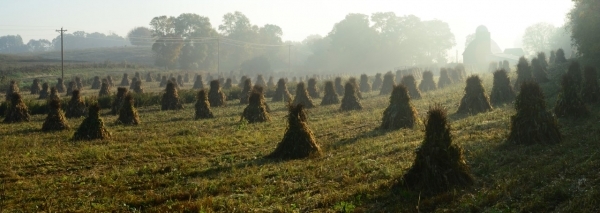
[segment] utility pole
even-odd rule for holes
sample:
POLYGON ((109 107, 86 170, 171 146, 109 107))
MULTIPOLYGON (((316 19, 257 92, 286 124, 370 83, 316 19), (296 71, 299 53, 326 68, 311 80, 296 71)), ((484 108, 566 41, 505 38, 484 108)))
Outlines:
POLYGON ((220 36, 218 36, 217 39, 217 44, 218 48, 217 57, 218 60, 217 65, 217 73, 221 74, 220 73, 220 36))
POLYGON ((63 41, 63 32, 65 32, 68 30, 61 28, 60 30, 56 30, 56 32, 60 32, 61 36, 61 77, 64 81, 64 57, 63 46, 64 48, 63 41))

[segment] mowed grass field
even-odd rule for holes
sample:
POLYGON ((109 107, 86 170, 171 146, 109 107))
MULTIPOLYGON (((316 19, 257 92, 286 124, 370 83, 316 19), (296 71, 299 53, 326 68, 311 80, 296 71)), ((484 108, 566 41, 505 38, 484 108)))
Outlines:
MULTIPOLYGON (((383 112, 389 102, 389 96, 380 96, 378 91, 363 94, 363 111, 341 112, 338 105, 308 109, 309 125, 323 151, 322 157, 301 160, 281 161, 265 159, 282 138, 287 126, 286 119, 287 111, 283 102, 267 102, 272 110, 270 122, 254 124, 239 121, 245 105, 239 105, 239 100, 228 100, 228 107, 212 108, 216 119, 194 120, 193 104, 185 104, 182 111, 160 111, 160 106, 138 108, 142 124, 135 126, 115 125, 116 118, 103 109, 101 116, 112 135, 109 140, 72 142, 70 138, 83 119, 69 119, 72 130, 48 133, 40 131, 45 115, 34 115, 31 122, 15 124, 0 124, 0 211, 7 212, 313 212, 600 212, 600 106, 589 106, 593 113, 588 118, 579 120, 560 119, 563 143, 550 146, 540 145, 522 146, 505 143, 510 127, 510 118, 515 112, 512 104, 497 107, 491 112, 469 116, 455 114, 464 89, 464 81, 442 90, 424 93, 422 99, 412 101, 423 121, 430 106, 438 102, 448 109, 454 141, 465 149, 466 158, 477 181, 472 188, 426 197, 415 192, 393 187, 411 165, 415 156, 414 152, 423 140, 424 126, 388 132, 378 130, 383 112)), ((559 92, 558 81, 543 84, 549 110, 553 107, 559 92)), ((492 85, 492 74, 481 74, 488 96, 492 85)), ((159 92, 158 83, 143 83, 146 91, 159 92)), ((98 90, 90 90, 88 84, 83 96, 97 95, 98 90)), ((38 98, 22 91, 26 99, 38 98)), ((188 83, 182 89, 190 89, 193 83, 188 83)), ((317 105, 321 99, 313 99, 317 105)))

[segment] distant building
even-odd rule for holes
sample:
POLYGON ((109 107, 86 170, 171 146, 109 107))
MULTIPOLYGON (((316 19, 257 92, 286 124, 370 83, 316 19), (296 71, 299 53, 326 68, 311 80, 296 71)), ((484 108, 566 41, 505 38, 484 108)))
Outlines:
POLYGON ((491 38, 491 34, 485 26, 482 25, 476 28, 475 38, 468 44, 463 53, 463 64, 469 68, 477 71, 481 71, 488 70, 490 63, 499 61, 508 60, 511 65, 517 63, 519 56, 515 56, 511 54, 503 53, 498 45, 491 38))

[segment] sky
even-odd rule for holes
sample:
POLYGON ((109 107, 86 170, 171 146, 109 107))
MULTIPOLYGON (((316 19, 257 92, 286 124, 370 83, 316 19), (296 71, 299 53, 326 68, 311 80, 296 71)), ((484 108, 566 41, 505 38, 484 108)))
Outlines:
POLYGON ((55 30, 64 27, 70 33, 77 31, 108 33, 115 33, 125 37, 127 32, 137 26, 148 26, 151 18, 162 15, 177 16, 182 13, 195 13, 209 18, 214 28, 218 28, 224 14, 236 11, 244 13, 254 25, 274 24, 283 28, 283 40, 301 41, 310 35, 317 34, 325 36, 330 32, 334 24, 342 20, 348 13, 360 13, 369 15, 376 12, 395 12, 397 16, 413 14, 424 20, 438 19, 447 22, 455 36, 456 44, 455 50, 463 51, 467 34, 474 33, 477 26, 485 25, 491 33, 492 38, 502 49, 520 46, 521 37, 526 27, 539 22, 546 22, 558 27, 565 23, 566 15, 573 6, 572 0, 504 0, 500 1, 484 0, 323 0, 173 0, 104 0, 100 1, 80 0, 28 0, 24 1, 8 0, 0 0, 0 35, 21 35, 25 43, 31 39, 54 39, 58 34, 55 30))

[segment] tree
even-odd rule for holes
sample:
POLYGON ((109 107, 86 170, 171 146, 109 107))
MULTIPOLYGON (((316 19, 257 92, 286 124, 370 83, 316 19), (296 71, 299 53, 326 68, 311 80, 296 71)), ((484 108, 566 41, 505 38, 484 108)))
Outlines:
POLYGON ((23 42, 22 37, 19 35, 8 35, 0 37, 0 52, 3 53, 18 53, 27 51, 27 47, 23 42))
POLYGON ((525 52, 531 55, 533 55, 539 52, 545 52, 550 50, 550 44, 551 38, 555 31, 556 30, 554 26, 548 23, 540 22, 542 23, 537 23, 526 28, 525 32, 522 39, 525 52))
POLYGON ((377 39, 378 32, 375 29, 370 27, 369 16, 362 14, 348 14, 345 19, 335 24, 332 30, 327 36, 331 42, 331 48, 333 60, 339 62, 337 67, 338 72, 347 71, 361 72, 371 68, 374 64, 370 63, 374 61, 369 59, 373 57, 373 52, 377 39))
POLYGON ((155 65, 163 67, 171 67, 175 65, 180 54, 181 49, 183 46, 183 40, 180 36, 173 34, 169 34, 162 36, 156 40, 151 49, 156 53, 156 58, 155 65))
POLYGON ((208 47, 204 41, 209 41, 212 36, 216 35, 216 31, 212 27, 209 18, 190 13, 183 13, 173 20, 175 34, 181 36, 184 41, 183 48, 182 46, 179 59, 180 67, 184 69, 191 69, 198 68, 205 60, 207 56, 208 47))
POLYGON ((571 32, 569 28, 566 26, 561 26, 563 27, 556 28, 550 39, 550 49, 552 50, 556 50, 560 48, 561 48, 569 55, 573 52, 571 36, 571 32))
POLYGON ((600 36, 600 2, 597 0, 574 0, 574 7, 567 16, 569 22, 568 25, 571 29, 572 34, 571 36, 574 45, 577 49, 579 55, 581 55, 584 59, 594 63, 600 65, 597 59, 600 58, 600 36))
POLYGON ((49 40, 43 39, 36 40, 32 39, 27 43, 28 50, 31 52, 48 51, 52 47, 52 43, 49 40))
POLYGON ((248 76, 255 76, 258 74, 268 74, 272 72, 271 66, 269 61, 267 57, 263 56, 259 56, 245 61, 241 64, 242 74, 248 76))
POLYGON ((153 42, 153 37, 152 32, 149 28, 145 27, 136 27, 129 31, 130 32, 126 35, 132 45, 139 46, 150 46, 153 42))

